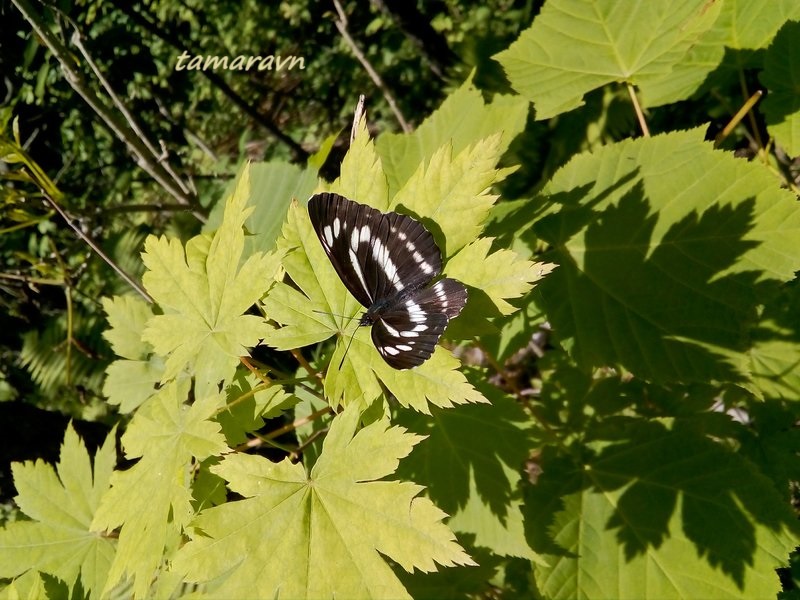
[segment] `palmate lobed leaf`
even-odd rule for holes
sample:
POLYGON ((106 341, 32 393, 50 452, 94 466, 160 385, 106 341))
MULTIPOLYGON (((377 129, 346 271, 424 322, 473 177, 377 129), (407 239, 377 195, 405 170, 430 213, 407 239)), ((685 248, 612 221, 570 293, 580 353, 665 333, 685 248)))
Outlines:
POLYGON ((421 167, 428 169, 433 156, 444 147, 452 147, 452 153, 457 155, 476 141, 499 133, 499 144, 501 153, 507 149, 514 138, 523 130, 528 112, 528 103, 522 97, 497 95, 488 104, 484 100, 481 91, 476 88, 469 76, 457 90, 449 95, 438 109, 424 120, 416 130, 409 134, 385 133, 378 137, 375 144, 388 183, 390 196, 396 194, 421 167))
POLYGON ((153 352, 152 346, 142 340, 143 332, 148 322, 153 316, 153 309, 141 299, 132 295, 101 299, 110 327, 102 334, 110 342, 115 353, 122 358, 111 363, 106 369, 106 379, 103 385, 103 394, 107 397, 110 404, 118 405, 121 412, 130 413, 156 392, 156 388, 164 373, 164 360, 153 352))
POLYGON ((90 522, 98 509, 103 493, 109 488, 109 482, 116 459, 114 429, 107 437, 105 442, 95 455, 93 469, 86 448, 70 424, 66 431, 57 470, 41 461, 20 463, 13 463, 12 468, 17 495, 15 500, 20 510, 32 521, 15 521, 0 531, 0 577, 17 577, 27 572, 40 571, 61 579, 73 590, 79 578, 83 590, 99 597, 104 587, 117 547, 117 541, 90 531, 90 522))
POLYGON ((542 594, 553 599, 723 598, 774 598, 781 588, 775 569, 783 565, 796 544, 800 533, 795 516, 772 484, 745 459, 688 427, 683 430, 678 423, 670 427, 658 422, 631 422, 623 439, 595 441, 587 444, 585 464, 551 457, 547 452, 542 462, 543 474, 527 496, 525 511, 528 538, 535 550, 545 552, 546 563, 534 565, 537 584, 542 594))
POLYGON ((235 455, 226 458, 212 470, 227 480, 230 488, 246 499, 204 511, 197 517, 192 541, 179 551, 172 568, 194 582, 209 582, 209 597, 317 598, 405 598, 409 596, 380 554, 387 556, 407 570, 433 571, 438 565, 473 564, 441 521, 445 515, 425 498, 418 497, 421 487, 403 481, 375 481, 396 471, 398 463, 422 439, 382 420, 356 431, 361 413, 354 405, 333 419, 322 453, 310 473, 288 459, 276 464, 257 456, 235 455), (330 557, 336 557, 335 569, 331 569, 330 557))
MULTIPOLYGON (((296 204, 290 210, 278 248, 285 253, 284 265, 288 274, 304 293, 282 283, 277 283, 264 302, 264 313, 284 326, 265 335, 265 342, 280 349, 287 349, 324 340, 338 332, 346 342, 355 324, 332 315, 358 314, 363 309, 347 291, 324 252, 312 228, 305 209, 296 204)), ((388 366, 379 355, 371 341, 369 328, 359 328, 341 370, 337 368, 345 349, 343 342, 338 345, 330 362, 337 367, 330 369, 325 380, 325 395, 334 406, 344 403, 357 403, 363 410, 382 393, 381 382, 392 391, 403 405, 427 412, 427 402, 441 406, 451 406, 456 403, 485 401, 456 369, 459 363, 442 348, 437 348, 432 359, 414 370, 398 371, 388 366)))
POLYGON ((559 212, 539 221, 534 230, 554 247, 553 258, 560 266, 538 286, 555 333, 583 367, 619 364, 639 377, 659 381, 699 381, 720 380, 745 382, 749 327, 755 323, 757 306, 768 299, 776 283, 792 279, 800 266, 795 244, 800 226, 800 209, 791 194, 777 188, 771 175, 759 166, 738 160, 703 141, 702 131, 692 130, 619 143, 577 157, 557 173, 542 193, 559 212))
POLYGON ((223 380, 228 380, 233 376, 239 356, 246 353, 246 347, 256 345, 269 329, 260 317, 242 314, 259 299, 280 268, 280 256, 275 253, 250 255, 241 265, 245 236, 242 226, 251 209, 245 208, 249 195, 249 176, 246 168, 241 175, 235 191, 228 200, 221 228, 212 236, 207 234, 195 237, 187 243, 185 251, 178 240, 150 237, 146 243, 143 258, 148 270, 143 277, 143 284, 165 313, 151 318, 142 338, 151 344, 157 353, 167 357, 163 382, 173 379, 188 365, 202 388, 214 389, 223 380))
POLYGON ((501 155, 501 133, 496 133, 469 147, 454 157, 449 142, 433 154, 428 165, 422 164, 391 201, 389 209, 412 214, 424 223, 435 237, 445 259, 452 256, 480 233, 491 209, 498 196, 488 193, 490 186, 500 180, 500 173, 494 168, 501 155))
POLYGON ((682 61, 689 50, 714 23, 723 3, 704 0, 654 0, 632 3, 613 0, 548 0, 530 28, 523 32, 515 43, 495 57, 502 65, 515 89, 535 104, 536 119, 546 119, 581 106, 585 94, 609 83, 624 82, 638 85, 646 96, 650 82, 659 82, 682 61))
POLYGON ((416 447, 410 456, 401 463, 397 476, 425 485, 432 501, 450 515, 447 525, 457 533, 473 535, 472 545, 490 550, 494 556, 515 556, 536 559, 525 541, 521 509, 521 497, 516 490, 523 480, 520 466, 529 458, 531 450, 535 445, 532 421, 516 401, 485 381, 486 372, 470 368, 467 376, 491 400, 491 404, 463 406, 453 410, 433 410, 430 417, 406 411, 397 415, 398 422, 416 433, 426 435, 427 439, 416 447))
POLYGON ((479 289, 486 294, 501 314, 508 315, 516 311, 516 307, 508 303, 505 299, 518 298, 531 289, 531 284, 543 278, 557 266, 550 263, 536 263, 523 259, 512 250, 500 249, 490 254, 493 239, 484 237, 468 245, 449 262, 449 275, 467 285, 479 289))
MULTIPOLYGON (((351 149, 343 163, 341 177, 330 186, 331 190, 384 211, 396 209, 416 216, 429 228, 446 256, 456 255, 452 260, 458 264, 458 250, 468 253, 461 260, 462 265, 488 250, 483 244, 466 249, 465 245, 479 233, 497 196, 488 194, 489 187, 504 175, 495 166, 506 146, 500 134, 496 133, 464 149, 454 158, 449 143, 432 154, 429 165, 421 165, 391 201, 381 164, 362 121, 351 149)), ((338 332, 343 340, 351 336, 355 325, 349 318, 365 310, 347 291, 332 266, 311 226, 306 210, 297 205, 290 209, 277 250, 284 255, 284 268, 298 288, 281 283, 275 285, 264 301, 264 313, 282 326, 265 335, 265 342, 279 349, 288 349, 319 342, 338 332)), ((333 406, 346 402, 357 402, 364 409, 388 387, 402 404, 427 413, 427 403, 444 407, 460 403, 485 401, 457 370, 458 363, 441 348, 437 348, 432 359, 421 366, 407 371, 395 371, 380 358, 366 330, 355 331, 353 345, 339 370, 344 348, 342 342, 337 346, 325 382, 325 394, 333 406)), ((513 309, 504 299, 525 293, 536 278, 534 265, 508 250, 486 259, 496 269, 471 272, 467 283, 479 289, 485 286, 490 300, 504 313, 513 309)), ((446 265, 443 274, 450 274, 446 265)))
POLYGON ((764 70, 760 76, 760 80, 770 91, 762 106, 769 132, 783 149, 792 157, 800 156, 800 50, 797 41, 800 31, 800 21, 790 21, 782 28, 767 51, 764 62, 764 70))
POLYGON ((218 394, 199 396, 191 406, 185 405, 189 390, 189 381, 170 382, 137 411, 121 441, 128 458, 142 458, 128 470, 115 472, 111 478, 111 488, 104 496, 91 524, 92 531, 120 529, 118 550, 111 567, 105 588, 106 592, 126 575, 134 579, 134 597, 142 597, 146 594, 166 548, 177 543, 183 527, 187 525, 193 513, 191 505, 190 469, 194 461, 221 454, 229 449, 217 423, 210 420, 224 404, 224 398, 218 394))
MULTIPOLYGON (((275 161, 250 163, 243 168, 249 169, 250 187, 251 191, 249 203, 253 210, 248 215, 244 223, 248 235, 245 239, 244 253, 247 257, 256 252, 268 252, 275 249, 275 245, 292 199, 309 197, 317 183, 319 167, 323 164, 337 136, 332 136, 322 142, 320 150, 309 158, 305 168, 282 161, 275 161)), ((203 232, 212 232, 218 228, 223 220, 226 203, 222 201, 215 204, 203 228, 203 232)), ((223 199, 234 193, 238 179, 231 184, 223 199)))

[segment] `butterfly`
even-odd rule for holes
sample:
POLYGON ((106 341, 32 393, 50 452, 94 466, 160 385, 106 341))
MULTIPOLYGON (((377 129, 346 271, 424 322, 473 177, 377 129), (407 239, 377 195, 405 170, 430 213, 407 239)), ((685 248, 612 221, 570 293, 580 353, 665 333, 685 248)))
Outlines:
POLYGON ((441 252, 430 232, 418 220, 394 212, 384 213, 334 193, 319 193, 309 198, 308 209, 312 225, 329 259, 346 288, 367 310, 360 318, 357 326, 372 326, 371 338, 380 355, 391 367, 401 370, 418 366, 431 357, 438 341, 451 319, 459 315, 467 302, 467 290, 463 284, 451 278, 443 278, 429 285, 442 272, 441 252))

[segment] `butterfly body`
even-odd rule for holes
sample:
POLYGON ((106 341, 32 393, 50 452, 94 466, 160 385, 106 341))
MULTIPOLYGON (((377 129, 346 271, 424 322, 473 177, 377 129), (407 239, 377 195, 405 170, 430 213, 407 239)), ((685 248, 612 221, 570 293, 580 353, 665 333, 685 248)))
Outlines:
POLYGON ((467 300, 467 289, 455 279, 444 278, 434 282, 441 272, 441 253, 432 236, 422 224, 410 217, 393 212, 385 213, 332 193, 315 194, 309 201, 308 208, 313 227, 334 268, 347 289, 367 309, 358 322, 359 326, 372 326, 372 341, 385 361, 394 368, 405 369, 417 366, 429 358, 450 319, 459 315, 467 300))

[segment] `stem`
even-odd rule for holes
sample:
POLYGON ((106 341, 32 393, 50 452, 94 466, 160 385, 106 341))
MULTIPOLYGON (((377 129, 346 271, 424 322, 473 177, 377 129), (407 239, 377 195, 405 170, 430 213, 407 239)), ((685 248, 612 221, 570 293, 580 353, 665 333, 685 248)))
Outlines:
POLYGON ((62 217, 78 236, 124 280, 140 294, 147 302, 152 303, 154 302, 147 292, 138 284, 120 267, 115 263, 101 250, 97 244, 78 227, 72 221, 66 213, 47 193, 42 193, 45 199, 62 217))
POLYGON ((634 86, 630 83, 627 83, 626 86, 636 113, 638 121, 644 137, 650 137, 650 133, 642 110, 635 92, 634 86))
POLYGON ((393 95, 380 76, 372 66, 349 33, 347 29, 348 20, 339 0, 333 0, 334 5, 339 17, 334 23, 345 41, 357 59, 362 65, 375 84, 381 91, 400 125, 404 133, 411 133, 411 128, 398 107, 393 95))
POLYGON ((245 443, 240 445, 234 449, 238 452, 260 446, 265 442, 276 438, 297 428, 313 421, 320 417, 333 412, 328 406, 310 414, 271 432, 267 435, 252 439, 245 443))
POLYGON ((128 109, 115 92, 83 44, 77 25, 73 24, 74 31, 70 41, 76 46, 99 81, 108 94, 117 110, 125 116, 131 129, 137 136, 148 150, 151 156, 156 157, 172 180, 181 190, 185 196, 190 197, 191 193, 188 186, 175 172, 167 159, 166 153, 162 154, 155 148, 128 109))
POLYGON ((756 90, 748 99, 732 118, 721 132, 715 137, 714 147, 717 148, 739 123, 744 117, 760 99, 763 94, 763 90, 756 90))
MULTIPOLYGON (((750 126, 758 148, 762 155, 763 161, 766 165, 769 162, 767 157, 763 155, 763 150, 765 146, 761 138, 759 128, 754 115, 751 111, 747 111, 748 118, 750 122, 750 126)), ((751 99, 743 71, 739 71, 740 84, 742 91, 742 96, 751 99)))
POLYGON ((323 376, 311 366, 308 362, 297 349, 291 349, 290 352, 293 356, 300 364, 312 377, 317 379, 321 381, 323 376))

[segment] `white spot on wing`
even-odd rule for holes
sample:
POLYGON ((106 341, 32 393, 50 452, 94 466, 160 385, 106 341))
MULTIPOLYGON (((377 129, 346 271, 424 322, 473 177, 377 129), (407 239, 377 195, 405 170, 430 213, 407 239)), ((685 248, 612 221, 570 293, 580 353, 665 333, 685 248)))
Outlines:
MULTIPOLYGON (((400 332, 400 336, 408 338, 418 337, 421 332, 425 331, 428 327, 424 324, 416 324, 413 329, 409 330, 405 330, 400 332)), ((419 322, 419 321, 411 319, 414 322, 419 322)))
POLYGON ((408 345, 403 344, 399 344, 396 348, 399 350, 404 351, 411 351, 412 349, 412 347, 408 345))
POLYGON ((388 333, 394 337, 398 337, 400 334, 397 330, 384 321, 383 320, 383 325, 388 333))
POLYGON ((333 234, 332 230, 330 226, 325 226, 323 230, 323 231, 324 238, 330 248, 333 244, 333 234))
POLYGON ((396 348, 391 346, 387 346, 382 349, 384 349, 386 353, 393 355, 393 356, 399 354, 400 351, 396 348))
POLYGON ((397 268, 394 262, 390 259, 387 247, 379 240, 375 239, 372 246, 372 255, 375 261, 380 265, 383 270, 385 275, 389 281, 393 283, 394 287, 399 291, 405 287, 397 276, 397 268))
POLYGON ((356 274, 362 286, 365 291, 368 298, 372 298, 369 289, 368 289, 356 254, 352 248, 349 252, 349 256, 351 264, 353 270, 356 274))
MULTIPOLYGON (((427 274, 433 273, 433 268, 426 262, 422 254, 416 251, 413 251, 413 259, 419 264, 418 266, 427 274)), ((407 243, 407 247, 410 251, 415 247, 412 245, 407 243)))
POLYGON ((353 253, 358 249, 359 238, 359 234, 358 230, 354 229, 351 234, 350 239, 350 247, 353 253))
POLYGON ((338 238, 341 228, 341 222, 339 217, 338 216, 334 218, 333 225, 333 234, 335 238, 338 238))
POLYGON ((361 229, 360 236, 360 242, 365 243, 369 241, 371 234, 371 233, 370 229, 368 225, 364 225, 361 229))

